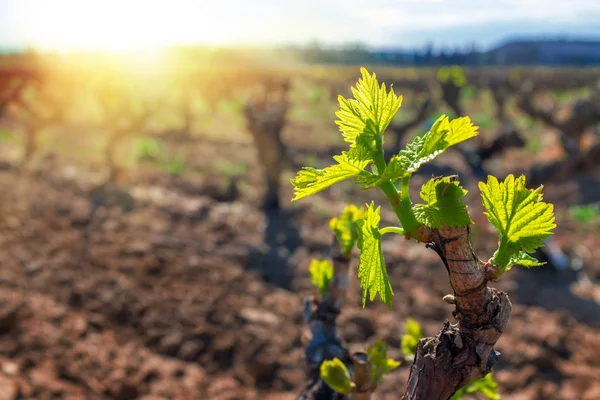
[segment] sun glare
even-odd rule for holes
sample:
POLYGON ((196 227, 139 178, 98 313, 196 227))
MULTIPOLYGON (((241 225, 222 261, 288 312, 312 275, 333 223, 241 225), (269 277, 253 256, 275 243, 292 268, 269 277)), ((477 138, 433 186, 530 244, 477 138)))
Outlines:
POLYGON ((223 22, 227 16, 225 7, 216 5, 212 2, 178 0, 166 1, 116 0, 92 1, 70 0, 28 0, 28 7, 19 10, 28 20, 26 36, 31 38, 35 47, 60 51, 81 50, 103 50, 114 51, 157 48, 177 44, 201 43, 208 44, 220 44, 232 39, 228 34, 232 30, 225 29, 223 22))

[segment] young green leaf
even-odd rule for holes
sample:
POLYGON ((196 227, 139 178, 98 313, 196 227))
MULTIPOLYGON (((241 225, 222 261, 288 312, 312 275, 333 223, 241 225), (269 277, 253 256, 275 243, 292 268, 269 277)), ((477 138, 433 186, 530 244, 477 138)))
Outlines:
POLYGON ((294 187, 295 198, 291 201, 295 201, 314 194, 333 185, 338 182, 361 175, 370 175, 370 172, 364 170, 369 163, 369 160, 364 158, 364 154, 357 151, 349 151, 333 157, 338 164, 322 169, 317 169, 310 167, 303 168, 291 182, 294 187))
POLYGON ((401 341, 401 349, 404 356, 406 360, 412 361, 416 353, 419 341, 423 335, 422 334, 421 327, 417 321, 409 317, 406 321, 406 333, 402 336, 401 341))
POLYGON ((425 135, 415 137, 413 141, 407 145, 406 149, 400 151, 399 155, 394 156, 391 160, 381 176, 381 181, 394 180, 405 178, 418 170, 420 166, 432 160, 452 146, 478 135, 478 127, 473 125, 469 117, 461 117, 450 121, 446 115, 442 115, 436 121, 430 130, 425 135))
POLYGON ((366 304, 367 295, 372 302, 378 293, 382 302, 391 307, 393 292, 388 278, 383 256, 381 244, 381 235, 378 228, 380 219, 380 207, 375 208, 372 202, 367 208, 367 214, 366 218, 358 221, 359 233, 357 246, 360 250, 358 273, 362 295, 363 308, 366 304))
POLYGON ((383 182, 383 181, 380 176, 372 174, 362 174, 357 177, 355 181, 356 185, 361 185, 361 189, 366 189, 375 187, 383 182))
POLYGON ((416 171, 421 165, 434 159, 437 155, 441 154, 451 146, 455 145, 478 135, 478 127, 473 125, 469 117, 465 117, 457 118, 451 121, 446 115, 442 115, 436 121, 428 133, 423 136, 417 137, 412 146, 407 146, 407 157, 410 161, 409 167, 407 172, 411 173, 416 171))
POLYGON ((451 83, 455 86, 460 87, 464 86, 467 82, 467 78, 463 70, 460 66, 454 66, 450 67, 446 67, 438 69, 437 78, 442 83, 451 83))
POLYGON ((458 400, 462 399, 466 395, 471 394, 480 393, 488 399, 491 400, 501 400, 501 397, 497 389, 497 383, 493 377, 492 373, 488 373, 485 377, 471 381, 468 385, 463 388, 459 389, 449 400, 458 400))
POLYGON ((355 99, 346 99, 341 96, 338 97, 339 109, 335 114, 339 118, 336 122, 345 140, 353 146, 358 142, 365 144, 369 141, 381 136, 399 109, 402 101, 402 96, 396 96, 393 90, 387 92, 385 84, 379 86, 375 74, 370 75, 366 68, 361 68, 362 77, 355 86, 351 89, 355 99))
POLYGON ((525 254, 534 252, 539 247, 544 245, 543 240, 547 238, 552 234, 550 230, 556 228, 552 205, 542 201, 542 186, 534 190, 525 188, 525 176, 515 179, 514 175, 509 175, 501 184, 494 176, 488 176, 487 184, 480 181, 479 185, 482 195, 482 201, 486 210, 485 215, 499 233, 499 247, 490 262, 497 267, 496 278, 508 270, 515 263, 529 267, 542 264, 525 254))
POLYGON ((332 359, 334 360, 327 360, 322 363, 320 367, 320 375, 321 379, 335 391, 342 394, 350 394, 353 389, 352 381, 349 372, 343 362, 337 358, 332 359))
POLYGON ((359 219, 365 218, 366 212, 363 207, 359 208, 354 205, 347 205, 340 216, 332 218, 329 223, 330 228, 335 234, 341 246, 341 253, 346 256, 349 256, 358 239, 358 227, 356 223, 359 219))
POLYGON ((511 257, 509 261, 509 265, 513 265, 517 264, 529 268, 538 266, 542 266, 546 264, 546 262, 541 262, 523 251, 519 251, 519 252, 511 257))
POLYGON ((387 346, 384 341, 379 340, 374 346, 370 346, 367 350, 371 366, 372 384, 376 387, 379 383, 384 375, 398 367, 401 363, 387 357, 387 346))
POLYGON ((451 227, 464 226, 472 224, 472 222, 467 211, 467 205, 459 200, 468 192, 461 187, 458 181, 453 180, 449 177, 443 178, 433 178, 423 185, 419 196, 428 204, 418 204, 414 206, 414 210, 417 220, 426 226, 436 229, 440 228, 444 225, 451 227))
POLYGON ((333 277, 334 270, 332 264, 327 260, 318 260, 314 259, 311 263, 309 267, 309 271, 313 285, 321 292, 322 298, 326 296, 328 291, 329 285, 333 277))

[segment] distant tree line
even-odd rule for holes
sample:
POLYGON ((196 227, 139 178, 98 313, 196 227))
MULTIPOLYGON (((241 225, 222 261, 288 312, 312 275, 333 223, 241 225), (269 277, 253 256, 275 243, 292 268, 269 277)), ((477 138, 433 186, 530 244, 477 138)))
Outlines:
MULTIPOLYGON (((451 49, 436 49, 432 42, 422 48, 412 49, 391 48, 381 49, 372 48, 362 43, 350 43, 340 46, 328 46, 315 42, 304 45, 294 45, 275 47, 224 47, 214 48, 203 45, 174 46, 164 53, 167 58, 176 63, 210 66, 219 65, 279 65, 284 64, 293 65, 299 61, 311 64, 359 65, 437 67, 447 65, 470 66, 509 66, 600 67, 600 39, 598 40, 513 40, 489 50, 482 50, 473 45, 466 47, 451 49)), ((0 68, 35 63, 46 65, 54 62, 48 56, 63 60, 64 56, 41 52, 31 49, 4 49, 0 48, 0 68)), ((74 55, 79 59, 104 61, 114 56, 109 53, 82 52, 74 55)))
POLYGON ((472 66, 517 66, 530 65, 591 67, 600 65, 600 41, 541 40, 537 41, 519 40, 521 41, 511 41, 490 50, 482 51, 473 46, 467 49, 444 49, 434 52, 434 45, 430 44, 421 49, 406 50, 402 49, 373 49, 361 44, 352 44, 341 47, 328 47, 315 43, 302 47, 294 47, 285 49, 294 53, 298 59, 310 63, 352 65, 361 64, 397 66, 432 66, 449 65, 472 66))

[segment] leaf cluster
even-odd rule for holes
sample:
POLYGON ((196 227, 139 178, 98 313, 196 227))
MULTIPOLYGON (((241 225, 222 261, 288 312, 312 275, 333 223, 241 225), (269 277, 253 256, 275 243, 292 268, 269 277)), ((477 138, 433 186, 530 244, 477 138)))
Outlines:
POLYGON ((357 221, 365 218, 366 212, 363 207, 357 207, 353 204, 346 206, 340 216, 332 218, 329 222, 329 226, 336 236, 340 245, 342 255, 347 257, 350 256, 352 250, 356 244, 359 236, 357 221))
MULTIPOLYGON (((411 177, 422 165, 431 161, 452 147, 478 135, 478 129, 467 116, 450 120, 445 114, 439 117, 428 132, 417 137, 387 163, 384 153, 384 132, 401 106, 402 98, 378 82, 375 75, 361 67, 361 77, 352 89, 353 98, 338 97, 339 106, 336 122, 345 141, 349 143, 349 149, 333 157, 335 164, 322 169, 303 168, 291 182, 294 187, 295 201, 317 193, 337 183, 351 179, 363 189, 379 187, 384 193, 402 227, 379 227, 382 209, 371 203, 365 212, 347 208, 341 216, 330 221, 330 226, 338 238, 344 255, 349 255, 355 243, 360 250, 358 274, 362 291, 362 302, 365 307, 367 296, 372 302, 377 295, 389 308, 394 294, 386 270, 382 248, 381 237, 386 233, 399 233, 410 239, 425 241, 421 234, 423 226, 432 229, 465 226, 472 224, 466 205, 462 200, 467 193, 455 177, 433 177, 421 187, 420 197, 424 203, 413 204, 409 193, 411 177), (396 186, 397 181, 401 181, 401 191, 396 186)), ((542 201, 541 187, 535 190, 525 189, 525 177, 515 179, 509 176, 505 182, 499 183, 496 178, 490 177, 487 182, 479 185, 488 218, 500 233, 499 248, 490 262, 499 276, 515 263, 529 267, 542 264, 529 255, 539 247, 555 225, 552 206, 542 201)), ((465 73, 459 68, 451 68, 446 72, 450 78, 465 73)))
POLYGON ((458 87, 464 87, 467 83, 467 78, 465 73, 463 69, 459 66, 455 66, 447 67, 440 68, 437 73, 437 78, 440 82, 445 84, 450 83, 458 87))
POLYGON ((374 345, 367 348, 367 352, 371 366, 371 380, 373 387, 378 386, 383 376, 400 366, 400 362, 387 357, 387 345, 381 340, 374 345))
POLYGON ((313 284, 320 292, 323 298, 327 295, 328 291, 329 285, 333 277, 334 271, 333 266, 329 260, 319 260, 313 259, 309 267, 309 273, 313 284))
MULTIPOLYGON (((335 391, 342 394, 351 394, 356 386, 355 386, 350 373, 344 363, 338 358, 331 359, 323 362, 320 367, 320 378, 335 391)), ((367 350, 368 359, 370 364, 371 378, 371 387, 376 389, 384 375, 397 368, 401 363, 387 357, 387 345, 381 340, 374 345, 369 347, 367 350)))

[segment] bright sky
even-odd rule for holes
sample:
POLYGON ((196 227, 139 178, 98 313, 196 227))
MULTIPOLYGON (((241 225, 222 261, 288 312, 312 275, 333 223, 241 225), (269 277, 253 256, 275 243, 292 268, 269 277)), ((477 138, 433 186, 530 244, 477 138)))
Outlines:
POLYGON ((371 45, 408 47, 421 46, 430 41, 440 45, 463 46, 473 42, 483 46, 488 46, 506 38, 522 35, 569 36, 592 36, 600 39, 600 0, 503 0, 489 1, 483 6, 480 0, 210 0, 0 0, 0 47, 25 46, 57 50, 91 49, 112 50, 143 48, 179 44, 200 43, 213 44, 272 44, 305 43, 315 40, 330 44, 358 41, 371 45))

